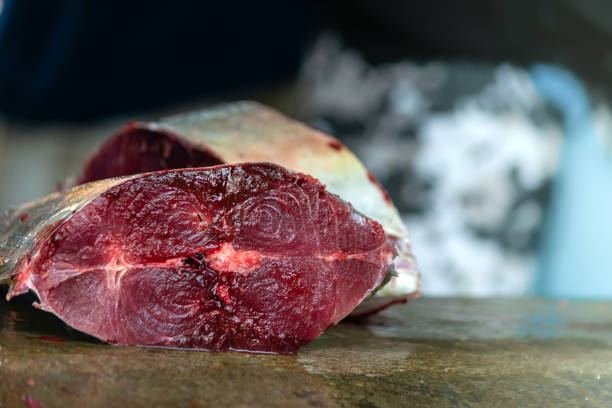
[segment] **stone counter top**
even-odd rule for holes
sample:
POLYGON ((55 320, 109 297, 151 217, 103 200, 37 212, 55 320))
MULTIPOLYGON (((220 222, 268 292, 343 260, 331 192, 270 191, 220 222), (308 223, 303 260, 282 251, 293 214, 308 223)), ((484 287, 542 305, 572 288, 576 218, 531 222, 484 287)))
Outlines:
POLYGON ((365 323, 341 323, 301 350, 297 356, 262 355, 116 347, 104 344, 72 330, 50 314, 34 309, 22 300, 0 301, 0 407, 6 407, 219 407, 358 407, 451 406, 482 407, 499 406, 522 407, 612 407, 612 302, 574 302, 533 299, 494 300, 443 299, 425 298, 392 308, 365 323))

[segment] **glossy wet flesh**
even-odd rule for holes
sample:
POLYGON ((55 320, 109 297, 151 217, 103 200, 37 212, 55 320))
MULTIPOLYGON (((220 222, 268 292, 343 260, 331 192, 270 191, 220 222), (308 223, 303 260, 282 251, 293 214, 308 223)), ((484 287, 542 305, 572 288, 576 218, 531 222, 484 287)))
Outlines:
POLYGON ((124 345, 150 345, 172 347, 290 353, 307 343, 348 314, 383 280, 395 252, 379 224, 360 215, 310 177, 292 173, 272 164, 247 164, 155 173, 138 177, 114 187, 98 197, 60 226, 44 244, 24 275, 38 295, 43 309, 53 312, 73 327, 109 342, 124 345))

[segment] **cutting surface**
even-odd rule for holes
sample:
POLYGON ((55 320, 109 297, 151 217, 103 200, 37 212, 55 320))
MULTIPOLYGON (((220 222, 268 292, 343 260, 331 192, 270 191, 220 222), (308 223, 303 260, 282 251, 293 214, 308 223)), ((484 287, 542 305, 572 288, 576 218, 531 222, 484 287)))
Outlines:
POLYGON ((596 407, 612 406, 612 302, 574 302, 528 299, 502 300, 424 299, 389 309, 366 324, 341 323, 307 346, 296 356, 258 355, 115 347, 100 343, 70 329, 51 315, 34 309, 22 299, 7 303, 0 299, 0 406, 5 407, 72 407, 161 407, 170 406, 203 407, 267 406, 318 407, 488 406, 545 407, 573 406, 596 407))

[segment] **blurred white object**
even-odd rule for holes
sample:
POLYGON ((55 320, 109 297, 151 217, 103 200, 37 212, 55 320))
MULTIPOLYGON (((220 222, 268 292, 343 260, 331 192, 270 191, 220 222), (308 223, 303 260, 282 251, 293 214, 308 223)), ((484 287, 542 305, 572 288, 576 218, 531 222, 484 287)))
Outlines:
POLYGON ((533 256, 506 250, 498 243, 480 238, 476 231, 491 231, 506 223, 516 237, 529 237, 541 224, 541 210, 535 203, 526 201, 519 205, 511 223, 504 222, 516 204, 515 189, 533 190, 539 188, 554 172, 558 138, 555 130, 545 135, 517 113, 505 112, 501 114, 489 112, 469 101, 452 113, 433 115, 426 119, 418 138, 422 141, 419 153, 415 155, 415 166, 420 177, 434 181, 428 195, 429 208, 424 215, 409 217, 407 222, 413 232, 414 246, 423 275, 423 292, 434 295, 467 295, 480 296, 525 294, 530 287, 533 276, 533 256))
POLYGON ((419 65, 406 60, 372 67, 353 50, 343 48, 341 41, 332 35, 324 35, 305 64, 303 77, 309 91, 310 113, 352 148, 379 180, 385 184, 407 223, 422 278, 422 292, 427 295, 514 296, 528 294, 534 277, 535 239, 542 223, 546 189, 556 168, 561 139, 561 129, 546 107, 527 71, 507 65, 458 64, 438 62, 419 65))

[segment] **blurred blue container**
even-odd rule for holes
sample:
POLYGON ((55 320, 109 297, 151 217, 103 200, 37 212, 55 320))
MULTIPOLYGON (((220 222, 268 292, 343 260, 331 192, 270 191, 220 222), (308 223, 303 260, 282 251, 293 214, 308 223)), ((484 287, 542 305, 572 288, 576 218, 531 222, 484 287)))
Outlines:
POLYGON ((537 65, 531 71, 532 77, 541 95, 560 110, 563 117, 564 129, 563 151, 558 172, 554 180, 551 199, 542 237, 534 290, 536 295, 559 298, 612 298, 612 156, 602 140, 596 136, 591 119, 589 99, 583 86, 577 78, 569 72, 558 67, 546 65, 537 65))

